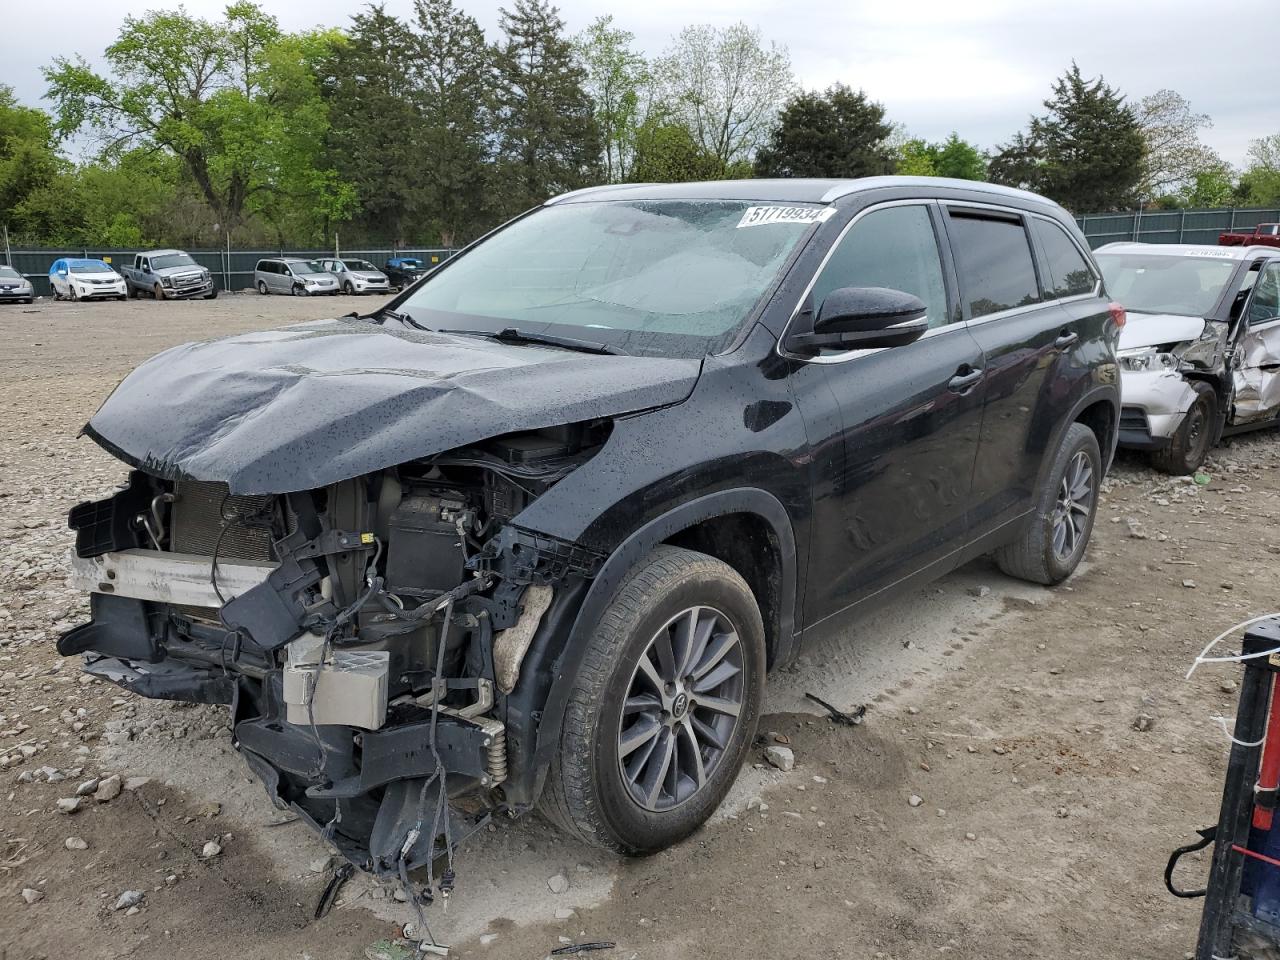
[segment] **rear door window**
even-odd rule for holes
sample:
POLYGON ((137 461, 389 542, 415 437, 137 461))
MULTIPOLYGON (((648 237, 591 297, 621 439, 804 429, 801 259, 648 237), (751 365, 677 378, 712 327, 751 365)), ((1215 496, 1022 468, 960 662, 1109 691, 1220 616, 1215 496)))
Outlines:
POLYGON ((1029 240, 1022 219, 1015 215, 1008 216, 979 214, 966 211, 951 210, 949 214, 948 234, 959 277, 962 296, 969 308, 971 319, 1042 302, 1029 240))
POLYGON ((1032 218, 1031 222, 1045 255, 1049 276, 1045 278, 1045 286, 1051 298, 1062 298, 1092 293, 1096 285, 1096 276, 1088 261, 1066 231, 1056 224, 1037 218, 1032 218))
POLYGON ((928 324, 932 328, 948 323, 946 294, 937 239, 927 205, 913 204, 889 207, 871 211, 856 222, 840 242, 816 279, 812 292, 812 303, 815 313, 831 290, 843 287, 884 287, 912 294, 926 303, 928 324))

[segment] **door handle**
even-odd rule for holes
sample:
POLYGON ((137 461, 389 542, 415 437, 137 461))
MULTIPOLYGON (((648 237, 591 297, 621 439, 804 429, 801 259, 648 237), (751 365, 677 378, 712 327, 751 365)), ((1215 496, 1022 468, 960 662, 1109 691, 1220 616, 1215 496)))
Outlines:
POLYGON ((953 393, 963 394, 980 381, 985 371, 980 368, 973 368, 964 364, 948 382, 948 389, 953 393))
POLYGON ((1067 329, 1063 329, 1054 342, 1054 347, 1058 349, 1065 349, 1075 344, 1080 339, 1076 332, 1067 329))

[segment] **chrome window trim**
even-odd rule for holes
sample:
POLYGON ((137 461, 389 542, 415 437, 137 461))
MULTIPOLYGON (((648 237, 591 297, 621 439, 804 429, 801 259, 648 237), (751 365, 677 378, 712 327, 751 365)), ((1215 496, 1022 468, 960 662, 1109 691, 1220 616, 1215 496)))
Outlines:
MULTIPOLYGON (((781 358, 807 363, 824 364, 840 363, 872 355, 891 348, 858 348, 818 357, 803 356, 784 351, 783 345, 789 329, 801 310, 822 272, 850 229, 865 216, 875 211, 898 206, 938 204, 946 214, 950 207, 990 210, 994 212, 1026 218, 1033 217, 1044 220, 1060 228, 1081 254, 1096 280, 1092 291, 1071 296, 1045 299, 1032 304, 995 312, 975 318, 955 321, 927 330, 918 340, 923 340, 943 333, 1018 316, 1048 306, 1101 297, 1102 277, 1091 256, 1061 223, 1047 215, 1018 208, 983 202, 928 197, 893 200, 869 206, 854 216, 833 242, 804 289, 777 340, 776 351, 781 358)), ((1037 253, 1028 234, 1029 248, 1034 260, 1037 253)))

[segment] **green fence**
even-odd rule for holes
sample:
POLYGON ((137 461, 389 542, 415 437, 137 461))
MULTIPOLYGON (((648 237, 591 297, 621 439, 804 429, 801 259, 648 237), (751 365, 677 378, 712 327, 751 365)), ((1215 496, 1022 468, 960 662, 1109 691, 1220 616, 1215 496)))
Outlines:
POLYGON ((1180 243, 1216 245, 1220 233, 1236 230, 1250 231, 1259 223, 1280 221, 1280 209, 1250 208, 1218 208, 1161 211, 1143 210, 1120 213, 1090 214, 1075 218, 1092 247, 1119 241, 1137 241, 1153 243, 1180 243))
MULTIPOLYGON (((334 250, 186 250, 201 265, 209 269, 220 292, 250 289, 254 286, 254 270, 258 261, 265 258, 325 258, 334 256, 334 250)), ((37 295, 49 295, 50 291, 47 278, 50 266, 60 257, 103 259, 115 266, 133 263, 137 250, 81 248, 71 249, 12 249, 9 253, 9 264, 33 281, 37 295)), ((341 250, 341 258, 369 260, 381 268, 389 257, 420 257, 426 266, 446 260, 455 251, 446 248, 426 249, 382 249, 341 250)), ((0 248, 0 260, 4 251, 0 248)))

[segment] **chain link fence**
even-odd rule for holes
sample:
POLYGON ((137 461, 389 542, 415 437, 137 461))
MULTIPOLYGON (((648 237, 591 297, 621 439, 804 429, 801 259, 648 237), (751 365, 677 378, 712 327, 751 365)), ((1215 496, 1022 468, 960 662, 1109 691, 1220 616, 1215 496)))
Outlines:
MULTIPOLYGON (((197 263, 209 270, 219 291, 234 291, 252 289, 254 285, 254 271, 258 260, 270 258, 317 259, 334 257, 334 250, 226 250, 192 249, 187 251, 197 263)), ((139 250, 87 248, 20 248, 0 252, 10 265, 32 281, 37 295, 51 295, 48 279, 49 268, 56 259, 65 258, 103 259, 114 267, 132 264, 139 250)), ((414 249, 381 248, 340 250, 340 258, 368 260, 381 269, 390 257, 415 257, 421 259, 426 267, 442 262, 456 251, 450 248, 414 249)))

